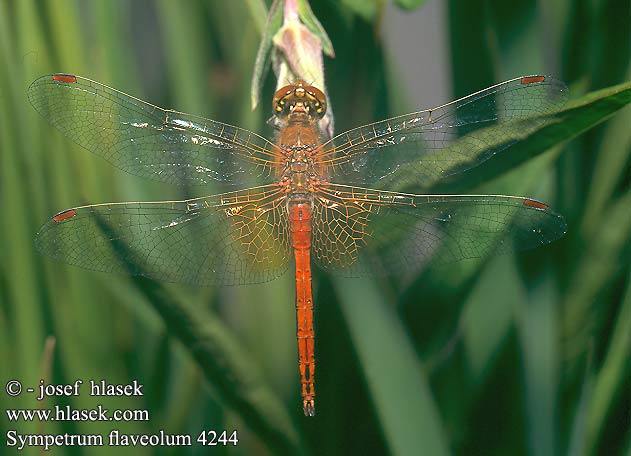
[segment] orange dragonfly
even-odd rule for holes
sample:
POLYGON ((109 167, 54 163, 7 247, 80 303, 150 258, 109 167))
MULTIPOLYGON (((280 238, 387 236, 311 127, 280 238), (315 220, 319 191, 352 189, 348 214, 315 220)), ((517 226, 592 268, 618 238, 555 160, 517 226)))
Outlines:
POLYGON ((61 261, 92 270, 140 275, 154 279, 197 285, 234 285, 264 282, 282 275, 294 258, 296 285, 297 336, 304 415, 315 415, 315 366, 311 264, 351 277, 419 270, 431 261, 433 265, 484 256, 495 250, 508 251, 532 248, 552 242, 566 233, 565 220, 539 201, 523 197, 486 195, 422 195, 353 186, 359 184, 386 188, 400 177, 420 183, 448 176, 476 166, 513 144, 500 127, 510 120, 549 112, 564 104, 568 90, 562 82, 546 76, 529 76, 513 79, 436 108, 415 112, 355 128, 325 141, 318 125, 328 106, 324 93, 300 80, 277 91, 272 102, 278 134, 273 142, 242 128, 155 106, 84 77, 55 73, 35 80, 27 91, 33 107, 68 138, 131 174, 174 184, 241 184, 248 179, 259 184, 250 188, 182 201, 130 202, 72 207, 53 216, 38 232, 35 245, 43 253, 61 261))

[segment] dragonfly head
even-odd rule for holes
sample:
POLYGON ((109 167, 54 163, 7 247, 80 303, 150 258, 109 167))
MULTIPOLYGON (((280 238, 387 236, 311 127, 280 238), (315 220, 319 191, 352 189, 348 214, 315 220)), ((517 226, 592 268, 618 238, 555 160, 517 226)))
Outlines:
POLYGON ((273 99, 273 109, 276 116, 290 120, 303 121, 317 120, 321 119, 325 114, 327 105, 325 95, 318 88, 308 85, 304 80, 298 80, 294 83, 283 87, 276 92, 273 99))

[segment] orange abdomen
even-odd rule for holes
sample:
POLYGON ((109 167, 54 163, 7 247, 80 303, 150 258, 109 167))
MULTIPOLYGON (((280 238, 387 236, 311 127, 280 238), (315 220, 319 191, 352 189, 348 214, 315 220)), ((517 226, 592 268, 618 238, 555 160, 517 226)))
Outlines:
POLYGON ((314 348, 313 303, 312 294, 310 260, 312 213, 311 205, 307 202, 289 202, 289 215, 296 267, 296 298, 297 336, 303 405, 305 415, 312 416, 316 413, 314 399, 315 395, 314 384, 315 363, 314 348))

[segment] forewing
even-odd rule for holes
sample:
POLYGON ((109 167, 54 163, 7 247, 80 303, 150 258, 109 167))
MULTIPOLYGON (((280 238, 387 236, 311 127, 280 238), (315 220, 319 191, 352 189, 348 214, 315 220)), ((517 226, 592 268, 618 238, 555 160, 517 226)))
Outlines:
POLYGON ((244 176, 255 176, 260 183, 271 183, 277 149, 272 143, 250 131, 211 120, 158 107, 91 80, 73 75, 54 74, 42 77, 34 81, 28 89, 28 97, 34 108, 64 135, 81 146, 102 157, 117 167, 132 174, 174 184, 206 184, 215 180, 230 185, 242 183, 244 176))
POLYGON ((405 170, 403 184, 423 185, 477 166, 516 142, 515 138, 541 126, 546 120, 538 115, 552 112, 563 105, 567 98, 567 87, 561 81, 545 76, 529 76, 518 78, 499 84, 437 108, 411 113, 353 129, 337 136, 322 147, 320 157, 329 167, 331 181, 343 184, 370 184, 379 186, 381 181, 399 178, 399 171, 405 170), (516 124, 513 130, 507 124, 512 121, 516 124))
POLYGON ((545 204, 530 199, 519 197, 484 195, 413 195, 330 184, 323 187, 314 206, 312 247, 317 264, 323 269, 334 271, 348 277, 382 275, 418 271, 431 261, 431 265, 441 265, 469 258, 481 258, 491 254, 534 248, 554 241, 565 233, 566 225, 562 217, 549 210, 545 204))
POLYGON ((41 228, 36 237, 36 246, 42 253, 67 263, 92 270, 144 276, 160 280, 206 286, 213 284, 231 285, 264 282, 280 276, 287 268, 290 252, 289 232, 283 203, 284 197, 274 185, 184 201, 135 203, 120 203, 85 206, 67 210, 54 216, 41 228))

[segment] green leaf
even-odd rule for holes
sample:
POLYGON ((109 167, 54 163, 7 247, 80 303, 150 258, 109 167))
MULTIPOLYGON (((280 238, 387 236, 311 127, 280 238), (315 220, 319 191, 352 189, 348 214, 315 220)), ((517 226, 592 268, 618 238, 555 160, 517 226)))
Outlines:
POLYGON ((264 34, 266 27, 267 8, 264 0, 246 0, 246 5, 255 24, 259 33, 262 35, 264 34))
MULTIPOLYGON (((575 100, 565 107, 555 112, 515 120, 474 132, 475 136, 487 133, 489 138, 501 136, 501 140, 496 140, 496 144, 515 141, 510 149, 497 154, 476 168, 467 171, 450 180, 429 182, 425 187, 430 189, 430 193, 440 193, 446 191, 465 191, 493 179, 557 145, 575 137, 604 121, 631 102, 631 81, 594 92, 575 100), (502 129, 502 135, 493 135, 498 129, 502 129)), ((489 148, 485 145, 476 152, 480 155, 489 148)), ((412 180, 402 175, 401 180, 405 182, 412 180)))
POLYGON ((450 54, 452 71, 451 71, 454 95, 458 97, 464 96, 480 88, 492 85, 496 73, 494 56, 490 49, 488 32, 491 27, 488 11, 488 2, 484 0, 450 0, 448 9, 450 54))
POLYGON ((385 299, 380 299, 381 293, 374 281, 355 279, 351 289, 347 282, 337 278, 334 282, 356 351, 365 376, 365 380, 373 400, 374 407, 392 454, 418 454, 445 455, 449 453, 448 446, 438 410, 431 393, 428 380, 402 324, 393 307, 385 304, 385 299))
POLYGON ((274 35, 278 32, 282 25, 283 14, 282 3, 280 0, 274 0, 269 11, 264 31, 257 53, 253 73, 251 87, 251 101, 252 109, 256 108, 260 100, 260 92, 264 78, 270 63, 270 55, 274 35))
POLYGON ((590 337, 586 330, 592 322, 591 307, 595 301, 599 292, 605 288, 610 282, 614 273, 624 265, 628 263, 631 234, 630 212, 631 202, 631 189, 627 191, 603 210, 599 229, 585 237, 585 245, 578 256, 572 281, 569 285, 565 295, 564 311, 566 315, 564 321, 564 336, 578 345, 577 335, 581 335, 583 339, 590 337))
POLYGON ((365 20, 371 22, 376 18, 377 12, 378 7, 377 0, 343 0, 344 5, 350 9, 365 20))
POLYGON ((631 133, 629 126, 631 115, 631 106, 627 106, 608 123, 600 149, 608 153, 596 156, 592 180, 600 184, 590 186, 585 209, 584 226, 586 231, 593 232, 598 229, 601 219, 602 212, 609 199, 615 196, 617 187, 624 177, 628 169, 626 165, 631 159, 631 133))
MULTIPOLYGON (((532 173, 520 186, 511 181, 510 176, 513 172, 525 172, 520 165, 525 165, 528 160, 540 158, 546 161, 553 157, 543 153, 604 121, 631 101, 631 81, 613 87, 585 95, 559 110, 542 116, 535 116, 505 123, 474 132, 475 135, 489 134, 489 138, 493 138, 492 132, 503 128, 502 141, 517 141, 508 150, 498 154, 477 167, 457 176, 457 180, 446 182, 436 180, 427 184, 424 188, 428 193, 465 192, 473 188, 477 189, 490 181, 494 182, 493 193, 500 185, 503 193, 523 194, 532 180, 532 173), (501 184, 506 179, 507 185, 501 184)), ((566 332, 572 332, 571 328, 580 327, 585 309, 594 297, 594 293, 601 287, 614 266, 600 265, 586 258, 583 265, 585 271, 579 271, 582 278, 576 281, 572 300, 568 300, 577 313, 566 332)), ((451 274, 444 274, 444 269, 430 270, 423 274, 423 281, 436 287, 441 283, 449 283, 449 288, 439 293, 446 293, 466 287, 476 270, 484 264, 484 258, 460 263, 453 268, 451 274), (459 273, 453 273, 456 267, 459 273)), ((611 257, 624 240, 624 225, 621 218, 615 218, 621 222, 615 229, 609 224, 611 230, 616 229, 621 232, 612 233, 615 239, 611 245, 601 237, 599 239, 606 244, 607 254, 602 255, 603 261, 611 257)), ((405 169, 395 177, 399 182, 411 182, 413 178, 405 175, 405 169)), ((534 167, 542 172, 546 169, 546 163, 542 161, 540 166, 534 167)), ((476 152, 482 153, 489 147, 486 145, 476 152)), ((615 207, 621 210, 625 204, 619 203, 615 207)), ((624 212, 620 212, 620 217, 624 217, 624 212)), ((595 254, 599 249, 593 249, 595 254)))
POLYGON ((325 54, 331 57, 335 56, 334 50, 332 44, 328 35, 323 27, 313 12, 307 0, 298 0, 298 9, 300 18, 310 31, 316 35, 320 40, 322 45, 322 49, 325 54))
POLYGON ((422 6, 426 1, 427 0, 395 0, 395 4, 397 4, 400 8, 408 10, 413 10, 418 8, 422 6))
POLYGON ((616 397, 621 394, 629 377, 629 359, 631 359, 631 277, 629 277, 625 294, 622 300, 622 305, 618 314, 611 339, 604 362, 599 372, 596 376, 587 419, 586 430, 587 434, 586 439, 590 450, 586 453, 590 453, 597 448, 598 439, 606 425, 606 416, 615 406, 616 397))
POLYGON ((245 423, 273 450, 282 454, 304 454, 299 435, 282 402, 266 385, 254 362, 231 332, 227 330, 225 324, 210 314, 199 309, 194 309, 181 300, 177 300, 162 284, 137 277, 134 281, 145 295, 166 324, 168 332, 180 340, 193 356, 209 383, 216 392, 216 397, 230 407, 237 411, 245 423))
MULTIPOLYGON (((179 339, 189 351, 216 392, 219 400, 238 412, 243 421, 272 449, 283 454, 300 454, 304 452, 297 430, 294 426, 281 400, 265 383, 262 375, 258 370, 255 362, 247 353, 238 340, 221 321, 202 309, 195 309, 184 301, 176 299, 163 284, 142 278, 135 278, 134 281, 163 320, 169 333, 179 339)), ((116 233, 117 227, 109 225, 106 220, 99 220, 99 227, 115 239, 112 243, 113 250, 127 267, 129 272, 139 267, 140 262, 135 260, 133 248, 122 242, 118 242, 116 233)))

